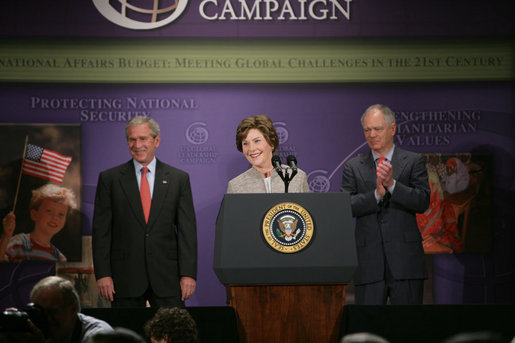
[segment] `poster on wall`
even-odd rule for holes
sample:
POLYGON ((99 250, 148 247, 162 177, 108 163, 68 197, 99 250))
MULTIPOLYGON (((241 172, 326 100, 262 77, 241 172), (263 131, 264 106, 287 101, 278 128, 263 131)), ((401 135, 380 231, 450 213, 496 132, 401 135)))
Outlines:
POLYGON ((429 153, 423 155, 428 173, 431 195, 429 208, 423 214, 417 214, 417 222, 423 237, 423 245, 425 253, 429 254, 448 253, 485 253, 491 251, 492 237, 491 219, 492 191, 490 182, 492 175, 492 164, 491 155, 487 154, 467 153, 429 153))
POLYGON ((82 257, 81 200, 81 131, 79 125, 40 124, 0 124, 0 142, 4 148, 0 158, 0 216, 2 220, 2 235, 1 258, 3 262, 19 262, 27 260, 66 262, 80 262, 82 257))

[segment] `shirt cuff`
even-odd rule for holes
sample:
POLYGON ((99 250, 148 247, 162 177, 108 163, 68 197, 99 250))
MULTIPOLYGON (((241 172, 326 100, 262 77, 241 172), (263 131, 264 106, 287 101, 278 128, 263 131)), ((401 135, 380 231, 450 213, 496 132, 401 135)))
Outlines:
POLYGON ((393 194, 393 192, 395 188, 396 182, 396 181, 394 178, 392 186, 388 189, 389 193, 392 194, 393 194))
POLYGON ((378 202, 378 205, 381 199, 378 195, 376 190, 374 190, 374 196, 376 200, 377 204, 378 202))

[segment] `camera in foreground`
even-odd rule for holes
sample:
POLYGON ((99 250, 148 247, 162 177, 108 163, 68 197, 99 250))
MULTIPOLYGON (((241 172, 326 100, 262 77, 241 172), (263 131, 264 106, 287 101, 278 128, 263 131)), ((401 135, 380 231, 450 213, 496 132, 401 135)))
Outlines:
POLYGON ((45 336, 47 336, 48 328, 47 322, 42 308, 34 303, 28 303, 22 310, 16 311, 3 311, 0 316, 0 332, 7 333, 22 333, 31 331, 27 321, 29 318, 32 323, 42 331, 45 336))

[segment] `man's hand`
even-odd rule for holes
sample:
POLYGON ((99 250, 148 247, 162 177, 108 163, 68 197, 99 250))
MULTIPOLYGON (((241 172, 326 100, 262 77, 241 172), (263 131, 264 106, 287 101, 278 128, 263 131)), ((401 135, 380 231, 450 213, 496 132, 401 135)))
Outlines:
POLYGON ((383 198, 386 193, 386 190, 384 186, 383 187, 382 179, 377 176, 376 179, 376 193, 379 198, 383 198))
POLYGON ((181 300, 184 301, 192 297, 193 295, 195 290, 196 284, 196 280, 190 277, 184 276, 183 275, 180 279, 181 295, 182 293, 181 300))
POLYGON ((114 285, 113 281, 111 277, 104 277, 98 280, 97 279, 97 284, 98 290, 100 297, 110 302, 114 300, 113 294, 116 293, 114 289, 114 285))
POLYGON ((392 187, 394 182, 393 179, 393 168, 391 164, 385 161, 384 161, 377 166, 376 173, 378 178, 380 178, 383 185, 386 189, 388 189, 392 187))

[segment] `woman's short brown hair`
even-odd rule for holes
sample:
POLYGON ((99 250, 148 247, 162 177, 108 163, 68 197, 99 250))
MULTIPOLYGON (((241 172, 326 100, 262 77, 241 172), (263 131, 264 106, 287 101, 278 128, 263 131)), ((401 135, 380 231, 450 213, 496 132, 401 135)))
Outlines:
POLYGON ((255 115, 246 118, 242 120, 237 129, 236 136, 236 141, 237 149, 242 153, 242 144, 243 140, 247 137, 249 130, 253 129, 257 129, 261 132, 268 143, 273 149, 272 153, 275 153, 277 151, 279 144, 279 139, 276 131, 273 125, 272 121, 268 116, 264 115, 255 115))

